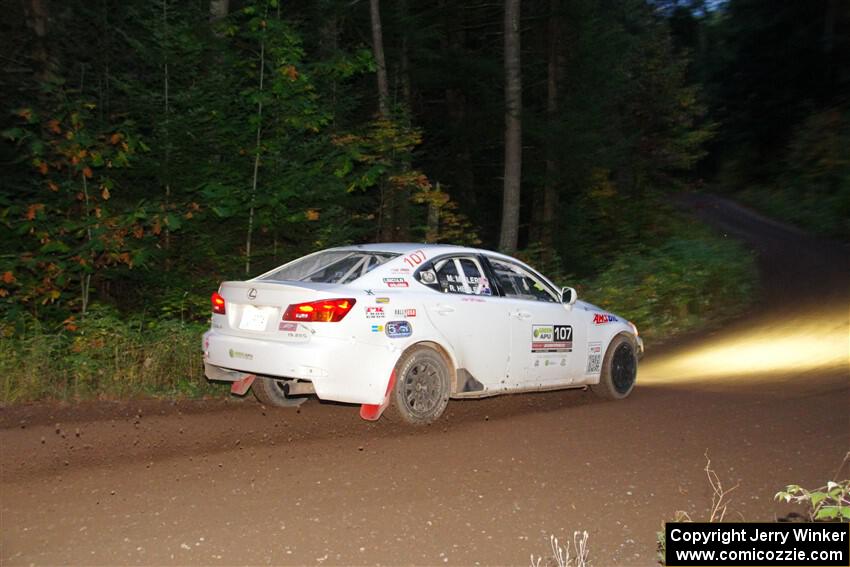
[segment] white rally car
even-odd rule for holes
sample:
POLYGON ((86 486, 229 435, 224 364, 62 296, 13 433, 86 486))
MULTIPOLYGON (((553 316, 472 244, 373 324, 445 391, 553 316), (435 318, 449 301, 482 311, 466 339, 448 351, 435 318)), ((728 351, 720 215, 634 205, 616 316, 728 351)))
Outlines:
POLYGON ((212 297, 211 329, 203 335, 205 372, 208 379, 233 382, 232 392, 244 395, 250 387, 264 404, 296 406, 313 393, 321 399, 360 404, 363 419, 377 420, 386 407, 411 424, 426 424, 441 416, 450 398, 477 398, 506 393, 589 386, 602 397, 625 398, 633 389, 643 344, 633 323, 578 299, 573 288, 559 288, 526 264, 496 252, 455 246, 393 243, 340 247, 310 254, 250 280, 224 282, 212 297))

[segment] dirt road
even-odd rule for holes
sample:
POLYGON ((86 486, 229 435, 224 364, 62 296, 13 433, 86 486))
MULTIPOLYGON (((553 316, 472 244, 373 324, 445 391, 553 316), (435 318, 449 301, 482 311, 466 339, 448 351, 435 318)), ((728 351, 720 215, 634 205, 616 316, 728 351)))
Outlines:
POLYGON ((849 267, 846 249, 792 232, 719 199, 699 197, 690 202, 706 219, 758 249, 767 293, 760 307, 734 324, 664 349, 650 350, 640 371, 639 386, 627 402, 600 402, 590 392, 570 391, 451 403, 445 417, 435 426, 414 431, 383 419, 375 424, 360 421, 355 408, 309 401, 299 411, 266 409, 252 400, 169 404, 153 402, 7 408, 0 410, 0 556, 1 565, 86 564, 182 564, 527 565, 531 554, 546 554, 550 533, 565 539, 575 530, 588 530, 591 561, 596 565, 654 565, 655 531, 679 509, 703 520, 712 499, 704 471, 706 452, 725 487, 739 486, 732 494, 731 517, 760 522, 803 510, 772 501, 775 492, 791 482, 816 487, 830 479, 850 446, 848 347, 849 267))

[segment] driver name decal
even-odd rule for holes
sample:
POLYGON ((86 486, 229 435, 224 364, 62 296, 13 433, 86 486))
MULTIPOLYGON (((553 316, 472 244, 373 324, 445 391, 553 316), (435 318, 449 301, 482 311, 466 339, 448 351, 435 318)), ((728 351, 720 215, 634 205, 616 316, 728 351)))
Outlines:
POLYGON ((573 344, 573 328, 568 325, 532 325, 532 335, 531 352, 536 353, 571 352, 573 344))

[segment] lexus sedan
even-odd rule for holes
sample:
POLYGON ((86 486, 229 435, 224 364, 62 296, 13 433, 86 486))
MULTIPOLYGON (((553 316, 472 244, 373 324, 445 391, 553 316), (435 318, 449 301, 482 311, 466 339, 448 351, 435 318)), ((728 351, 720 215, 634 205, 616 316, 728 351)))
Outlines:
POLYGON ((225 281, 212 296, 211 329, 202 336, 205 374, 211 380, 232 382, 231 392, 244 396, 250 387, 261 402, 276 406, 297 406, 309 396, 360 405, 361 418, 377 421, 385 410, 410 424, 423 425, 440 418, 451 398, 478 398, 508 393, 587 387, 604 398, 623 399, 634 389, 643 344, 636 327, 625 319, 578 299, 574 288, 559 288, 524 262, 496 252, 449 245, 390 243, 333 248, 307 255, 247 281, 225 281))

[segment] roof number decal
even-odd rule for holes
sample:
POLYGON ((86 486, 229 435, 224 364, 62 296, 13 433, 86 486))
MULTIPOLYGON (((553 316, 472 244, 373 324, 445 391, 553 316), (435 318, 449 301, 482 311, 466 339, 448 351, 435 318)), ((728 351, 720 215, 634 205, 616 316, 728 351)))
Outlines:
POLYGON ((426 258, 425 254, 422 250, 418 250, 411 253, 404 258, 404 262, 412 268, 417 266, 424 262, 426 258))

